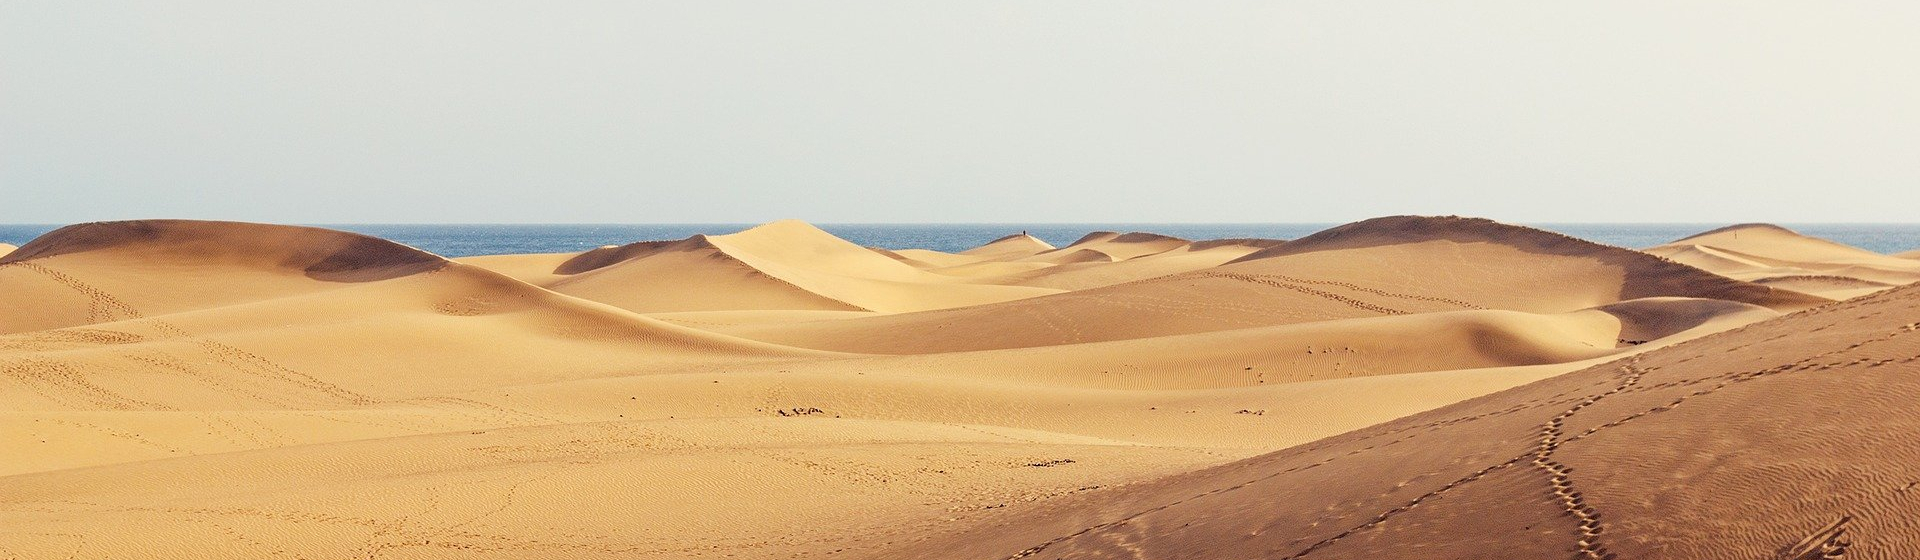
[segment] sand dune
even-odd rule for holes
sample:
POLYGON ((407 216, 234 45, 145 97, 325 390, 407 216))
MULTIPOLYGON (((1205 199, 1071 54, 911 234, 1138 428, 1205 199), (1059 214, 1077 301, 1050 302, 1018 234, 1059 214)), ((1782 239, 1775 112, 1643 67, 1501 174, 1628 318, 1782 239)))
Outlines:
POLYGON ((1004 236, 977 247, 963 251, 959 254, 982 259, 998 259, 1019 258, 1053 250, 1055 246, 1023 232, 1004 236))
POLYGON ((1709 231, 1646 250, 1651 253, 1729 277, 1836 299, 1847 299, 1897 286, 1920 281, 1920 264, 1893 256, 1884 255, 1801 234, 1771 224, 1742 224, 1709 231))
POLYGON ((1011 275, 996 281, 1007 283, 1072 290, 1077 290, 1111 285, 1212 268, 1281 243, 1277 240, 1247 240, 1220 240, 1182 244, 1164 251, 1113 262, 1068 263, 1042 269, 1011 275))
POLYGON ((1475 310, 1338 320, 1135 339, 1014 349, 947 353, 860 361, 885 369, 941 372, 941 376, 1015 383, 1121 389, 1191 389, 1238 387, 1415 372, 1569 363, 1627 352, 1642 343, 1687 334, 1699 327, 1709 333, 1776 316, 1777 312, 1753 305, 1715 300, 1667 298, 1629 301, 1596 309, 1549 315, 1497 310, 1475 310))
POLYGON ((18 247, 13 245, 4 243, 0 243, 0 258, 11 252, 17 249, 18 247))
POLYGON ((148 314, 162 314, 350 287, 356 284, 434 271, 450 264, 438 256, 374 237, 314 228, 240 223, 154 220, 81 224, 55 230, 0 258, 0 281, 9 288, 0 294, 10 312, 0 318, 0 334, 91 324, 129 318, 133 308, 148 314), (124 294, 119 301, 102 301, 101 292, 124 294))
MULTIPOLYGON (((1096 233, 1061 249, 1017 233, 962 253, 861 248, 800 222, 778 222, 732 234, 611 246, 578 253, 446 258, 375 238, 314 228, 196 221, 115 222, 65 227, 0 259, 0 447, 28 451, 0 457, 0 553, 20 557, 594 558, 1007 557, 1044 542, 1043 557, 1108 557, 1118 542, 1151 557, 1282 557, 1294 553, 1380 557, 1474 557, 1470 545, 1571 556, 1577 520, 1555 505, 1546 468, 1515 462, 1451 487, 1444 483, 1536 449, 1541 424, 1593 393, 1604 399, 1562 419, 1560 436, 1620 423, 1548 453, 1616 532, 1655 540, 1598 540, 1607 550, 1654 557, 1653 545, 1714 558, 1683 532, 1695 525, 1743 545, 1821 528, 1833 504, 1859 504, 1848 534, 1906 538, 1893 515, 1901 455, 1853 447, 1807 455, 1850 433, 1900 434, 1897 423, 1848 432, 1863 413, 1898 419, 1899 379, 1920 297, 1910 287, 1775 318, 1830 301, 1802 291, 1881 288, 1857 277, 1796 275, 1739 281, 1652 256, 1478 219, 1398 217, 1360 222, 1297 240, 1185 240, 1149 234, 1096 233), (1897 389, 1884 400, 1826 380, 1832 375, 1868 376, 1897 389), (1675 409, 1633 417, 1636 408, 1738 384, 1675 409), (1768 494, 1734 500, 1727 480, 1765 480, 1768 494), (1670 450, 1698 445, 1731 459, 1715 466, 1670 450), (1437 487, 1445 508, 1393 509, 1437 487), (1829 351, 1806 367, 1776 371, 1771 363, 1829 351), (1865 455, 1864 469, 1814 460, 1865 455), (1676 427, 1635 435, 1635 426, 1670 421, 1676 427), (1769 389, 1716 405, 1747 387, 1769 389), (1585 479, 1587 471, 1641 474, 1585 479)), ((1763 245, 1689 249, 1762 265, 1786 251, 1763 245)))
POLYGON ((873 249, 880 253, 924 269, 945 269, 993 261, 1016 260, 1056 249, 1052 245, 1024 233, 1016 233, 996 239, 980 246, 956 254, 924 249, 903 249, 897 250, 873 249))
POLYGON ((1109 261, 1122 261, 1172 250, 1187 246, 1191 242, 1174 237, 1142 232, 1119 233, 1113 232, 1091 232, 1066 247, 1028 257, 1051 262, 1083 262, 1075 259, 1087 259, 1086 255, 1096 254, 1105 255, 1109 261), (1059 255, 1059 261, 1049 255, 1059 255))
POLYGON ((1098 558, 1122 556, 1161 558, 1448 558, 1485 557, 1755 558, 1900 557, 1920 540, 1905 491, 1920 475, 1911 438, 1872 436, 1920 429, 1909 404, 1920 395, 1913 373, 1920 348, 1920 289, 1904 288, 1611 363, 1259 458, 1143 484, 994 513, 960 531, 870 557, 967 558, 1098 558))
POLYGON ((476 258, 469 261, 556 291, 644 313, 757 309, 903 312, 974 305, 1057 293, 1045 288, 972 284, 951 276, 930 273, 892 257, 849 243, 799 221, 775 222, 729 235, 699 235, 677 242, 644 242, 596 249, 562 259, 557 255, 476 258), (554 265, 548 273, 538 272, 548 264, 554 265))
POLYGON ((1218 267, 1041 297, 962 308, 825 322, 720 328, 720 332, 786 345, 841 351, 877 353, 922 353, 1029 347, 1151 337, 1329 320, 1475 309, 1502 309, 1543 313, 1564 313, 1627 300, 1655 297, 1692 297, 1734 301, 1789 311, 1824 303, 1828 299, 1734 280, 1630 250, 1599 245, 1535 229, 1461 218, 1395 217, 1360 222, 1255 252, 1218 267))

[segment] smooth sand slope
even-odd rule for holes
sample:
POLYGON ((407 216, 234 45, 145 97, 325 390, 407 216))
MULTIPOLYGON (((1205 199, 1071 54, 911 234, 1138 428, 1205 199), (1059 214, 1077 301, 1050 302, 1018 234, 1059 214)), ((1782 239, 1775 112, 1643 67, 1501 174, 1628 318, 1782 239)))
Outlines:
MULTIPOLYGON (((1248 467, 1209 468, 1283 449, 1332 449, 1369 432, 1315 441, 1537 381, 1585 389, 1611 379, 1565 382, 1556 375, 1626 358, 1652 363, 1700 338, 1829 301, 1717 275, 1652 256, 1477 219, 1397 217, 1352 224, 1299 240, 1184 240, 1149 234, 1098 233, 1059 249, 1018 233, 961 253, 860 248, 799 222, 777 222, 738 233, 617 245, 580 253, 448 259, 376 238, 313 228, 221 222, 155 221, 86 224, 55 231, 0 259, 0 448, 23 451, 0 456, 0 555, 25 558, 754 558, 919 557, 900 546, 999 558, 1106 513, 1075 496, 1133 505, 1138 492, 1248 467), (991 539, 954 534, 1011 522, 1006 512, 1041 512, 991 539)), ((1474 463, 1511 438, 1473 433, 1377 468, 1432 469, 1392 480, 1409 492, 1452 470, 1454 446, 1474 463)), ((1262 495, 1352 491, 1353 495, 1295 511, 1303 516, 1381 492, 1363 469, 1356 487, 1315 484, 1262 495)), ((1694 359, 1742 368, 1798 334, 1694 359)), ((1811 340, 1853 335, 1851 323, 1811 330, 1811 340)), ((1242 512, 1219 518, 1235 523, 1269 518, 1242 512)), ((1576 392, 1541 400, 1560 407, 1576 392)), ((1730 435, 1707 445, 1746 445, 1730 435)))
POLYGON ((1920 393, 1920 288, 1904 288, 1636 356, 1277 453, 1147 483, 996 512, 952 533, 865 556, 877 558, 1700 558, 1901 558, 1920 548, 1913 481, 1920 480, 1920 447, 1909 437, 1920 425, 1912 406, 1920 393))
POLYGON ((1804 235, 1771 224, 1743 224, 1712 230, 1645 251, 1729 277, 1836 299, 1846 299, 1920 281, 1920 263, 1804 235))

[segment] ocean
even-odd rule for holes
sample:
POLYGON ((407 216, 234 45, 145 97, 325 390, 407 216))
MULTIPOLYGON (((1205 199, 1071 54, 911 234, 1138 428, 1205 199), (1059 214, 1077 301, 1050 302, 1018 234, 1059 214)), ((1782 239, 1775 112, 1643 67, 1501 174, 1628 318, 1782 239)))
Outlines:
MULTIPOLYGON (((681 239, 698 233, 721 234, 745 229, 753 224, 348 224, 323 226, 373 235, 450 257, 494 254, 576 252, 600 246, 646 240, 681 239)), ((971 248, 1007 234, 1023 231, 1061 247, 1092 231, 1143 231, 1196 240, 1241 237, 1295 239, 1337 224, 1185 224, 1107 223, 1103 224, 820 224, 820 228, 857 244, 893 249, 918 248, 952 252, 971 248)), ((1537 227, 1611 245, 1633 248, 1647 248, 1727 224, 1528 224, 1537 227)), ((1782 224, 1802 233, 1882 253, 1894 253, 1920 248, 1920 224, 1782 224)), ((0 226, 0 243, 22 245, 58 225, 13 224, 0 226)))

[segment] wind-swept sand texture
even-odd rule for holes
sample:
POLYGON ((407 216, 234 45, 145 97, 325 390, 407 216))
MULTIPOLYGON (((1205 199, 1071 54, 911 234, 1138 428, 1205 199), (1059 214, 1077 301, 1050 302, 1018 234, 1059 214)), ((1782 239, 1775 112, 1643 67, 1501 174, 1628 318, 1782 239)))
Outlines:
POLYGON ((1848 299, 1920 280, 1920 262, 1877 253, 1797 233, 1785 228, 1768 224, 1742 224, 1710 231, 1645 250, 1648 252, 1732 278, 1837 299, 1848 299))
MULTIPOLYGON (((1711 387, 1720 396, 1818 371, 1913 372, 1907 340, 1878 341, 1879 327, 1916 322, 1910 288, 1843 303, 1721 276, 1652 256, 1481 219, 1397 217, 1350 224, 1298 240, 1184 240, 1149 234, 1097 233, 1063 249, 1017 234, 962 253, 860 248, 798 221, 676 241, 641 241, 578 253, 447 258, 376 238, 315 228, 199 221, 110 222, 63 227, 0 259, 0 449, 0 529, 0 555, 24 558, 663 558, 1005 557, 1070 534, 1039 551, 1107 556, 1137 536, 1148 557, 1268 557, 1363 524, 1376 506, 1394 520, 1429 508, 1392 510, 1436 486, 1497 506, 1444 518, 1483 525, 1373 523, 1314 550, 1428 550, 1436 558, 1469 545, 1572 555, 1569 526, 1669 535, 1665 541, 1588 541, 1589 551, 1709 550, 1675 532, 1692 525, 1767 540, 1784 531, 1818 534, 1837 499, 1865 500, 1836 531, 1902 536, 1892 515, 1910 477, 1872 447, 1900 438, 1898 390, 1881 399, 1836 385, 1786 387, 1701 412, 1737 419, 1697 447, 1721 453, 1720 467, 1683 453, 1706 422, 1630 410, 1711 387), (1738 484, 1634 473, 1724 474, 1812 497, 1722 513, 1738 484), (1871 360, 1773 372, 1771 362, 1844 343, 1871 360), (1181 492, 1266 501, 1151 509, 1181 492), (1841 423, 1856 402, 1892 422, 1866 433, 1841 423), (1141 511, 1206 514, 1200 521, 1105 523, 1141 511), (1220 480, 1273 473, 1277 486, 1213 492, 1220 480), (1256 524, 1260 530, 1183 542, 1189 532, 1256 524), (1571 409, 1558 425, 1538 466, 1542 422, 1571 409), (1613 441, 1666 417, 1684 427, 1613 441), (1647 499, 1689 495, 1665 518, 1647 499), (1444 483, 1501 461, 1477 485, 1444 483), (1864 457, 1857 463, 1824 463, 1829 447, 1864 457), (1634 419, 1589 437, 1576 435, 1615 416, 1634 419), (1814 426, 1790 447, 1768 433, 1814 426), (1810 471, 1835 478, 1840 492, 1802 481, 1810 471), (1559 509, 1568 495, 1604 514, 1559 509), (1647 465, 1617 457, 1648 447, 1647 465), (1804 423, 1765 422, 1777 410, 1804 423)), ((1876 557, 1863 539, 1849 553, 1876 557)))

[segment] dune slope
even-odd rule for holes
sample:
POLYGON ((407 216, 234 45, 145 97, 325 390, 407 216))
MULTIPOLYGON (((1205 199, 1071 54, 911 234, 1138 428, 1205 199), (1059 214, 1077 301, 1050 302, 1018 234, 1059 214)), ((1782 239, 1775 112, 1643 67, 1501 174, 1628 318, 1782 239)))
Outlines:
MULTIPOLYGON (((94 223, 55 231, 0 262, 0 450, 0 516, 0 556, 27 558, 907 558, 1110 557, 1283 557, 1298 553, 1385 557, 1565 557, 1586 551, 1658 556, 1657 546, 1713 558, 1677 535, 1689 525, 1760 541, 1829 512, 1834 499, 1861 506, 1842 529, 1899 537, 1893 501, 1914 477, 1881 463, 1903 459, 1904 372, 1913 372, 1911 288, 1753 324, 1828 300, 1767 285, 1840 280, 1776 277, 1745 283, 1656 257, 1481 220, 1401 217, 1357 223, 1291 243, 1098 233, 1060 250, 1019 234, 961 253, 860 248, 799 222, 778 222, 736 233, 609 246, 584 252, 447 259, 383 240, 313 228, 184 221, 94 223), (1748 387, 1840 372, 1893 388, 1882 395, 1834 385, 1792 384, 1721 402, 1748 387), (1738 487, 1712 476, 1764 481, 1758 507, 1728 514, 1714 502, 1738 487), (1588 520, 1552 501, 1571 494, 1600 513, 1600 541, 1566 538, 1588 520), (1841 422, 1855 410, 1894 419, 1869 432, 1841 422), (1776 362, 1831 347, 1812 367, 1779 369, 1776 362), (1633 429, 1676 417, 1685 421, 1638 437, 1633 429)), ((1860 541, 1849 553, 1870 559, 1880 549, 1860 541)), ((1761 258, 1707 247, 1740 263, 1761 258)))
POLYGON ((1456 218, 1396 217, 1357 222, 1246 255, 1221 266, 1059 294, 972 307, 824 322, 723 327, 718 331, 791 346, 867 353, 920 353, 1027 347, 1173 335, 1306 322, 1475 309, 1501 309, 1545 313, 1560 313, 1650 297, 1688 297, 1726 300, 1789 311, 1831 301, 1824 298, 1738 281, 1630 250, 1599 245, 1543 231, 1484 220, 1456 218))
POLYGON ((536 269, 554 258, 500 257, 471 260, 479 266, 496 266, 510 274, 555 291, 645 313, 735 310, 912 311, 967 306, 1058 293, 1054 289, 971 283, 957 277, 931 273, 899 259, 847 242, 802 222, 787 219, 727 235, 700 235, 674 242, 644 242, 585 251, 557 263, 549 274, 539 274, 536 269))
POLYGON ((1907 490, 1920 476, 1920 446, 1899 435, 1920 429, 1920 418, 1908 404, 1920 397, 1920 288, 1901 288, 1644 354, 1242 462, 1034 507, 1012 508, 959 532, 897 547, 868 557, 973 558, 1223 558, 1424 558, 1505 557, 1735 558, 1898 557, 1920 546, 1920 531, 1907 490))
POLYGON ((439 256, 374 237, 316 228, 232 222, 154 220, 79 224, 52 231, 0 258, 0 283, 10 288, 0 292, 0 300, 11 312, 0 316, 0 334, 81 325, 129 318, 128 307, 147 314, 162 314, 348 287, 357 284, 435 271, 450 264, 439 256), (101 292, 120 294, 117 303, 104 301, 101 292))
POLYGON ((1785 228, 1768 224, 1739 224, 1709 231, 1645 250, 1650 253, 1729 277, 1836 299, 1847 299, 1920 280, 1920 263, 1877 253, 1801 234, 1785 228))

